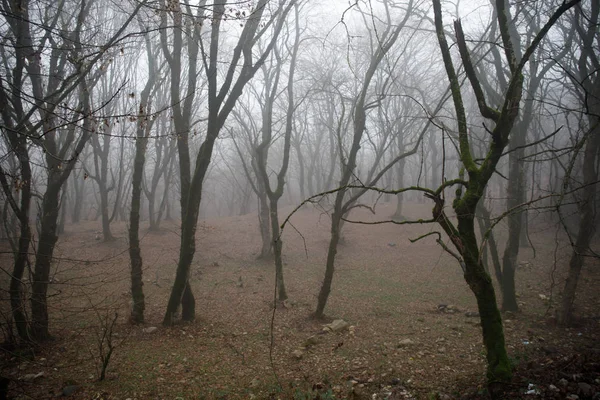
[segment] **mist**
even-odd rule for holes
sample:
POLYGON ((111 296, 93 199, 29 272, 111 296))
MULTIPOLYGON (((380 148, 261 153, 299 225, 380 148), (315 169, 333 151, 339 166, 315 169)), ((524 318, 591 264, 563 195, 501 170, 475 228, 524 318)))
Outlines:
POLYGON ((305 0, 173 1, 4 1, 0 6, 0 173, 2 221, 0 225, 0 312, 1 344, 0 398, 156 398, 407 399, 596 398, 600 392, 597 228, 600 134, 599 9, 597 1, 495 1, 390 0, 314 3, 305 0))

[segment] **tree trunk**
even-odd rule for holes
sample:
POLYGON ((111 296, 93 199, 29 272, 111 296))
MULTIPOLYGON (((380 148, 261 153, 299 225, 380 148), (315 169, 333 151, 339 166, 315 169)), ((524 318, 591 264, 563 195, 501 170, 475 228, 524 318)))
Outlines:
MULTIPOLYGON (((431 152, 431 169, 430 167, 431 173, 430 175, 431 179, 431 185, 427 187, 437 189, 441 183, 441 179, 440 178, 441 174, 441 170, 439 170, 437 166, 440 164, 438 157, 438 150, 436 142, 434 132, 429 137, 429 145, 431 152)), ((424 165, 427 165, 426 161, 424 165)))
POLYGON ((115 240, 110 228, 110 221, 108 203, 108 191, 104 183, 99 185, 100 195, 101 219, 102 223, 103 239, 105 242, 109 242, 115 240))
POLYGON ((283 243, 280 235, 278 213, 278 199, 271 199, 270 204, 270 210, 271 228, 273 240, 273 247, 275 260, 278 294, 278 298, 281 302, 288 298, 287 292, 285 287, 283 271, 282 251, 283 243))
POLYGON ((466 201, 456 209, 461 247, 461 253, 465 266, 465 279, 475 296, 477 301, 483 335, 483 339, 487 354, 487 378, 491 390, 495 390, 495 385, 510 381, 512 373, 509 359, 506 350, 501 315, 497 305, 497 300, 491 278, 480 261, 478 245, 474 229, 474 218, 476 205, 469 207, 466 201), (466 211, 461 207, 466 207, 466 211))
POLYGON ((258 196, 259 204, 259 212, 258 219, 262 242, 261 251, 257 259, 268 259, 272 254, 272 241, 270 223, 270 215, 268 201, 264 186, 259 176, 258 183, 259 192, 258 196))
POLYGON ((201 183, 199 188, 192 184, 188 193, 189 200, 183 214, 182 225, 181 240, 178 265, 175 279, 163 321, 163 325, 168 326, 172 325, 180 304, 182 308, 182 319, 189 322, 195 318, 195 300, 189 282, 189 274, 195 251, 195 238, 199 209, 201 198, 201 183))
POLYGON ((240 199, 240 207, 238 215, 241 216, 245 215, 249 213, 251 208, 250 207, 251 201, 250 203, 252 191, 248 186, 248 182, 242 195, 240 199))
POLYGON ((68 196, 68 186, 66 181, 63 190, 61 191, 60 210, 60 217, 57 229, 57 234, 62 234, 65 232, 65 228, 67 209, 69 207, 68 196))
POLYGON ((482 238, 487 233, 488 235, 487 242, 483 249, 484 252, 482 258, 486 272, 490 273, 487 264, 487 250, 490 252, 495 275, 499 286, 502 281, 502 272, 498 250, 493 230, 490 230, 491 226, 491 213, 486 207, 483 198, 479 202, 477 209, 478 214, 477 218, 482 238))
POLYGON ((83 204, 83 200, 84 196, 83 193, 85 178, 81 177, 73 176, 73 192, 74 194, 73 199, 73 204, 71 218, 71 223, 77 223, 81 220, 81 216, 83 204))
POLYGON ((484 266, 480 263, 475 263, 465 262, 467 272, 465 278, 471 289, 476 296, 483 334, 484 345, 486 349, 487 367, 487 378, 489 386, 493 386, 497 383, 506 382, 510 380, 512 374, 511 365, 506 350, 502 321, 500 311, 497 306, 497 301, 493 285, 490 277, 485 271, 484 266))
POLYGON ((130 215, 129 238, 129 249, 131 265, 131 291, 133 304, 131 314, 131 321, 134 323, 140 323, 144 322, 145 299, 143 291, 143 262, 140 249, 139 236, 140 207, 142 191, 141 184, 145 161, 145 156, 147 145, 147 138, 138 136, 136 142, 135 156, 132 183, 132 195, 130 215))
POLYGON ((47 296, 47 291, 49 282, 49 278, 54 249, 58 238, 56 234, 59 210, 60 184, 54 181, 53 174, 50 170, 49 174, 47 190, 43 198, 42 208, 41 229, 36 257, 35 268, 33 277, 31 301, 32 321, 32 335, 35 340, 39 342, 43 342, 51 339, 49 331, 47 296))
POLYGON ((301 201, 306 198, 305 179, 305 164, 304 157, 302 153, 301 145, 299 141, 294 144, 294 148, 296 152, 298 163, 298 173, 299 171, 298 180, 299 189, 300 191, 301 201))
POLYGON ((579 209, 581 217, 580 219, 576 242, 574 246, 569 265, 568 275, 565 284, 561 306, 558 317, 560 324, 567 325, 571 323, 573 318, 573 307, 579 278, 586 255, 589 251, 591 241, 596 232, 596 215, 595 208, 598 174, 596 167, 596 158, 600 149, 600 118, 590 118, 590 122, 593 129, 585 147, 583 165, 583 198, 580 203, 579 209))
POLYGON ((151 190, 148 196, 148 206, 149 226, 149 230, 153 231, 157 231, 158 229, 156 222, 155 201, 156 192, 151 190))
MULTIPOLYGON (((403 194, 399 192, 396 196, 396 209, 391 219, 397 220, 401 220, 404 218, 402 214, 403 202, 403 194)), ((402 188, 404 184, 405 157, 398 162, 397 169, 396 171, 397 175, 396 179, 397 179, 398 188, 402 188)), ((403 152, 405 149, 401 148, 400 152, 403 152)))
POLYGON ((518 304, 516 299, 515 276, 518 255, 520 250, 521 234, 523 230, 523 214, 522 210, 516 208, 525 201, 524 178, 523 168, 521 159, 524 157, 524 146, 526 142, 526 129, 520 129, 529 124, 523 120, 517 125, 510 141, 509 168, 509 177, 507 187, 507 210, 514 210, 507 216, 508 228, 508 238, 503 257, 502 279, 500 285, 502 292, 502 311, 518 311, 518 304))
POLYGON ((330 292, 335 269, 335 259, 340 238, 339 223, 341 219, 337 211, 332 214, 331 235, 327 256, 325 274, 321 288, 318 297, 318 301, 316 310, 314 314, 315 318, 322 318, 324 314, 324 311, 330 292))
POLYGON ((10 296, 12 316, 16 326, 19 337, 22 341, 27 342, 31 340, 28 321, 25 312, 25 305, 23 293, 23 279, 25 268, 28 262, 28 253, 31 240, 31 231, 28 223, 25 224, 21 223, 21 231, 19 240, 18 251, 15 260, 13 271, 10 282, 10 296))
POLYGON ((17 252, 11 277, 9 290, 12 316, 15 323, 18 335, 21 341, 28 342, 31 340, 30 329, 25 310, 25 301, 23 293, 23 277, 28 261, 29 248, 31 244, 31 230, 29 221, 31 198, 31 180, 32 176, 30 163, 26 143, 25 136, 19 137, 12 136, 11 143, 19 160, 21 171, 22 186, 20 192, 20 207, 18 217, 20 224, 20 232, 17 252))

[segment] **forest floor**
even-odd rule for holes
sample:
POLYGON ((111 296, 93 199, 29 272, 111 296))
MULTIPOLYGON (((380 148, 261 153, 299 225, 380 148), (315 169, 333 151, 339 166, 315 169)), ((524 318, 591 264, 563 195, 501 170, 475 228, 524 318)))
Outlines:
MULTIPOLYGON (((49 294, 53 340, 48 346, 37 350, 33 359, 25 354, 4 353, 0 373, 11 380, 9 395, 20 399, 42 399, 66 395, 76 399, 422 399, 485 398, 485 355, 475 301, 457 262, 439 247, 432 236, 411 244, 410 240, 438 228, 430 225, 369 225, 345 224, 344 241, 337 254, 336 271, 324 322, 311 319, 322 279, 329 236, 329 217, 311 207, 297 212, 284 232, 285 281, 290 299, 273 312, 274 270, 273 262, 255 259, 261 244, 256 215, 201 220, 197 234, 197 248, 191 279, 196 302, 196 321, 167 328, 160 325, 174 276, 179 247, 178 224, 166 221, 158 233, 141 228, 147 323, 137 326, 129 325, 129 270, 126 224, 113 223, 114 242, 104 243, 96 239, 100 223, 89 221, 67 227, 67 232, 59 240, 49 294), (111 337, 114 349, 105 380, 98 382, 99 354, 108 350, 102 338, 111 337), (350 327, 337 332, 324 332, 324 325, 336 319, 347 321, 350 327), (103 335, 115 314, 119 315, 111 335, 103 335)), ((552 319, 571 251, 565 236, 532 214, 529 232, 533 247, 521 248, 516 278, 520 312, 503 314, 507 346, 517 370, 510 398, 593 398, 600 390, 600 271, 597 260, 589 259, 581 278, 576 307, 581 320, 577 328, 558 328, 552 319)), ((385 220, 394 212, 393 204, 379 204, 376 216, 365 210, 354 212, 353 219, 365 221, 385 220)), ((428 218, 431 206, 407 203, 404 212, 414 218, 428 218)), ((6 279, 2 277, 2 313, 6 313, 6 279)), ((501 223, 497 229, 497 240, 502 245, 506 239, 501 223)), ((2 255, 1 264, 11 265, 10 255, 2 255)))

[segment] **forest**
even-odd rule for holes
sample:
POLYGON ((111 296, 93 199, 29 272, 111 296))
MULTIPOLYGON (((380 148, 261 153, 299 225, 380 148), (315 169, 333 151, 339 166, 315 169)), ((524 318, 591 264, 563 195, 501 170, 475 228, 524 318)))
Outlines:
POLYGON ((1 0, 0 13, 0 400, 66 397, 77 399, 569 399, 600 400, 600 243, 595 231, 600 227, 600 1, 596 0, 331 0, 1 0))

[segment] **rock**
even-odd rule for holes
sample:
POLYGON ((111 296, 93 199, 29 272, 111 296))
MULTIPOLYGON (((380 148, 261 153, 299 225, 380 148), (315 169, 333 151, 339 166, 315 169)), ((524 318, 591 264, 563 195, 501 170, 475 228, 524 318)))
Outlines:
POLYGON ((585 397, 591 397, 593 390, 592 386, 588 384, 583 382, 579 382, 578 385, 580 392, 580 394, 584 396, 585 397))
POLYGON ((407 347, 412 345, 415 343, 412 340, 407 338, 408 339, 404 339, 400 340, 400 341, 397 346, 399 348, 407 347))
POLYGON ((578 400, 579 398, 579 396, 575 394, 570 394, 564 399, 571 400, 578 400))
POLYGON ((349 328, 350 324, 342 319, 337 319, 339 320, 334 320, 332 323, 324 325, 324 330, 329 330, 333 332, 339 332, 349 328))
POLYGON ((453 305, 448 305, 445 310, 446 313, 455 313, 459 311, 457 307, 453 305))
POLYGON ((455 305, 449 304, 450 305, 444 304, 440 304, 437 306, 437 310, 440 312, 451 314, 453 314, 459 312, 459 310, 455 305))
POLYGON ((518 265, 522 268, 530 268, 534 265, 531 262, 527 261, 520 261, 518 265))
POLYGON ((288 309, 293 307, 295 303, 288 299, 285 299, 282 304, 284 308, 286 308, 288 309))
POLYGON ((62 390, 62 396, 64 397, 68 397, 72 395, 76 392, 79 387, 80 386, 74 385, 67 385, 69 386, 65 386, 62 390))
POLYGON ((388 243, 388 246, 391 247, 395 247, 396 245, 396 243, 393 243, 392 242, 388 243))
POLYGON ((251 381, 250 386, 254 388, 255 388, 259 386, 260 384, 260 380, 257 378, 255 378, 251 381))
POLYGON ((45 376, 44 372, 40 372, 36 374, 27 374, 18 379, 24 381, 33 381, 39 378, 41 378, 45 376))
POLYGON ((565 379, 563 378, 558 381, 559 386, 564 387, 566 387, 568 385, 568 381, 565 379))
POLYGON ((158 329, 157 327, 153 326, 145 328, 143 330, 144 333, 152 334, 150 333, 155 333, 158 329))
POLYGON ((299 349, 297 349, 292 352, 293 357, 299 360, 300 359, 302 359, 304 354, 304 351, 299 349))
POLYGON ((528 395, 539 395, 540 393, 539 389, 537 388, 535 384, 531 384, 531 382, 528 386, 528 389, 525 394, 528 395))
POLYGON ((551 391, 555 392, 559 392, 560 390, 559 388, 554 385, 550 384, 548 388, 551 391))
POLYGON ((542 300, 547 301, 545 300, 549 300, 548 296, 547 296, 544 294, 538 294, 538 297, 542 300))
POLYGON ((472 318, 477 317, 479 317, 480 316, 478 312, 469 311, 465 313, 465 316, 468 317, 472 318))
POLYGON ((446 348, 445 347, 441 347, 437 349, 438 353, 444 353, 446 352, 446 348))
POLYGON ((304 346, 305 348, 309 348, 319 343, 319 338, 315 335, 313 335, 305 340, 304 342, 304 346))

